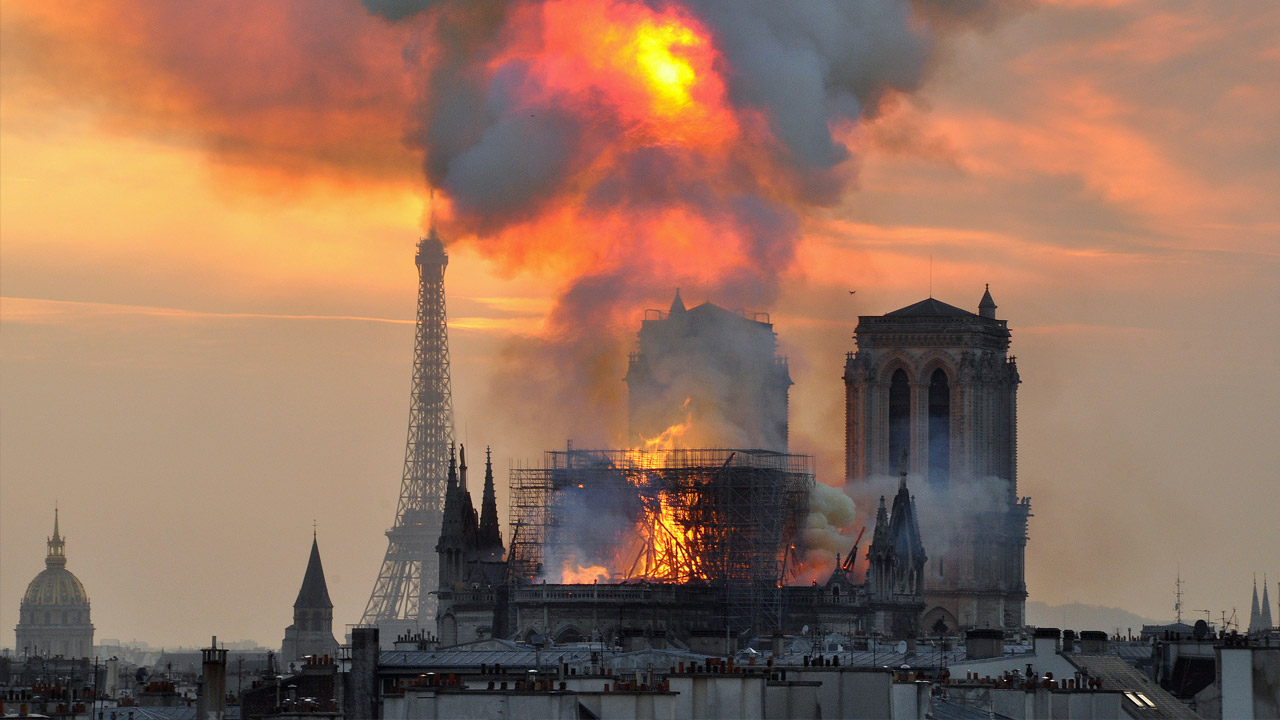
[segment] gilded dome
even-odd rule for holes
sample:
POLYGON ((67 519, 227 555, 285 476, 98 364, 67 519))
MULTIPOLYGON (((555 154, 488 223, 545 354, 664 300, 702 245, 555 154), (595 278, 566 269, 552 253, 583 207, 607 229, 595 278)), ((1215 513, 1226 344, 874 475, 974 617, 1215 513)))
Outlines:
POLYGON ((38 574, 29 585, 22 601, 24 606, 82 606, 88 604, 88 597, 84 587, 75 575, 64 568, 54 568, 50 567, 38 574))
POLYGON ((22 605, 24 609, 31 607, 52 607, 87 606, 90 601, 83 585, 75 575, 66 569, 65 540, 60 536, 56 512, 53 536, 48 539, 48 554, 46 558, 46 569, 39 573, 30 583, 23 598, 22 605))

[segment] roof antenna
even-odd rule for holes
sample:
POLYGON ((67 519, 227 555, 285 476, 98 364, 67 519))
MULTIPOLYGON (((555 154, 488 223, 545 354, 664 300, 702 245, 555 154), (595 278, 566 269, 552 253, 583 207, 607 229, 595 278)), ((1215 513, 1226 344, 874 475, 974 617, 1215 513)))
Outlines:
POLYGON ((933 253, 930 253, 929 260, 929 298, 932 299, 932 286, 933 264, 933 253))

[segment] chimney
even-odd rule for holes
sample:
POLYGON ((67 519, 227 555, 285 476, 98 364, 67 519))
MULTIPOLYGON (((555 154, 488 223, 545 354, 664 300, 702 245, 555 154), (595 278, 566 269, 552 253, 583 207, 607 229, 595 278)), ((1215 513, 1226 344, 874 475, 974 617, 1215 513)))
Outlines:
POLYGON ((1038 656, 1044 656, 1056 654, 1059 650, 1059 640, 1061 634, 1059 628, 1037 628, 1034 633, 1033 644, 1034 650, 1034 654, 1038 656))
POLYGON ((217 648, 216 636, 212 636, 210 648, 202 649, 202 678, 199 689, 196 717, 202 720, 224 720, 226 708, 226 666, 227 650, 217 648))
POLYGON ((1074 652, 1074 643, 1076 635, 1073 630, 1068 629, 1063 631, 1062 636, 1062 650, 1067 653, 1074 652))
POLYGON ((350 670, 347 677, 347 691, 344 695, 344 715, 348 718, 376 718, 380 716, 377 705, 377 669, 379 658, 379 630, 375 627, 357 627, 352 629, 351 659, 350 670))
POLYGON ((981 659, 999 657, 1003 656, 1003 647, 1004 635, 1001 629, 970 629, 965 636, 966 659, 981 659))
POLYGON ((1079 652, 1091 654, 1101 654, 1106 652, 1107 644, 1107 633, 1100 631, 1082 631, 1080 634, 1080 647, 1079 652))

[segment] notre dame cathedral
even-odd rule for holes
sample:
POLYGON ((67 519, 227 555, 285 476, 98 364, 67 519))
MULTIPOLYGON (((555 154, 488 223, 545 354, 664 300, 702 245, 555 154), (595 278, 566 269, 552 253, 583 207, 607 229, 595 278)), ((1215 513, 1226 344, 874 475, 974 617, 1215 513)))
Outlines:
POLYGON ((930 298, 881 316, 860 316, 855 335, 857 350, 847 355, 844 376, 846 391, 846 477, 855 484, 896 477, 901 470, 925 482, 915 484, 922 516, 947 519, 922 526, 922 536, 931 553, 925 572, 925 612, 921 625, 926 632, 971 628, 1021 628, 1026 598, 1024 563, 1029 500, 1017 497, 1016 392, 1020 381, 1014 358, 1008 355, 1011 334, 1006 321, 995 318, 996 306, 987 290, 975 313, 930 298))

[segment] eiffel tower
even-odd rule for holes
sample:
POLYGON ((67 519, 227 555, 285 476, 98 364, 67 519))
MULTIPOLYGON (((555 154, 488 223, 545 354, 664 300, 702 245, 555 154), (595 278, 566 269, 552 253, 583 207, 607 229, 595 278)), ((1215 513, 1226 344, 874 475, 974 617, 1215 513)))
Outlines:
POLYGON ((434 627, 436 602, 430 591, 438 584, 438 559, 434 548, 440 536, 449 447, 454 440, 454 431, 444 287, 444 276, 448 258, 433 221, 427 236, 419 240, 415 261, 420 275, 410 411, 404 468, 395 524, 386 533, 389 545, 377 579, 361 620, 362 625, 377 625, 389 642, 404 631, 434 627))

